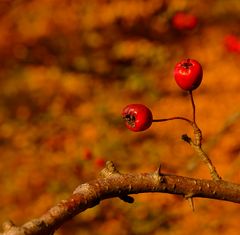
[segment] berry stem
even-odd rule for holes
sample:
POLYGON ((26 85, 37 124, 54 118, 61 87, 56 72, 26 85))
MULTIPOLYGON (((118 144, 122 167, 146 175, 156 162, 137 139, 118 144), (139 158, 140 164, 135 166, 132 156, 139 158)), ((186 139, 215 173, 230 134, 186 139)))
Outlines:
POLYGON ((195 103, 194 102, 192 90, 190 90, 189 93, 191 101, 193 113, 193 123, 196 123, 196 114, 195 103))
POLYGON ((160 119, 153 119, 152 123, 153 122, 161 122, 175 120, 183 120, 187 122, 192 125, 194 123, 192 121, 184 117, 181 117, 177 116, 175 117, 166 118, 160 119))

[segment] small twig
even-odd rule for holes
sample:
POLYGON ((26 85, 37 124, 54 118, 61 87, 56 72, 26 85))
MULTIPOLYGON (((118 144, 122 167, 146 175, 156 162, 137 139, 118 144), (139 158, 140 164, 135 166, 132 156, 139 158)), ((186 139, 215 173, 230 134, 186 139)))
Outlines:
POLYGON ((192 92, 190 92, 191 100, 193 111, 193 121, 189 120, 188 118, 177 116, 168 118, 158 119, 154 119, 153 122, 161 122, 175 120, 182 120, 188 122, 192 127, 194 131, 194 143, 191 139, 191 138, 186 135, 183 135, 182 138, 184 141, 189 143, 194 149, 202 159, 209 169, 211 175, 214 180, 220 180, 221 178, 217 172, 215 168, 207 154, 203 151, 202 146, 202 133, 200 129, 197 125, 196 123, 195 112, 195 106, 193 98, 192 92))
POLYGON ((182 138, 184 141, 190 144, 202 159, 209 169, 211 175, 214 180, 220 180, 221 178, 217 172, 215 168, 207 154, 203 151, 202 146, 202 133, 200 129, 197 125, 196 123, 195 112, 195 106, 192 94, 192 92, 190 92, 191 100, 193 111, 193 121, 189 120, 188 118, 176 116, 176 117, 165 118, 161 119, 154 119, 153 122, 161 122, 175 120, 182 120, 188 122, 192 127, 194 131, 194 143, 191 138, 186 135, 183 135, 182 138))
POLYGON ((183 135, 182 138, 184 141, 190 144, 201 158, 205 164, 206 164, 209 169, 211 176, 213 180, 221 180, 221 178, 217 172, 216 169, 212 163, 210 159, 206 153, 203 150, 200 144, 197 144, 193 142, 191 138, 186 135, 183 135))
POLYGON ((209 169, 211 176, 213 180, 220 180, 221 178, 217 172, 215 167, 210 159, 207 154, 203 151, 202 146, 202 133, 196 122, 196 112, 194 100, 192 91, 189 91, 193 113, 193 119, 191 124, 193 128, 194 132, 194 142, 190 139, 192 138, 186 138, 182 140, 184 140, 190 144, 202 159, 209 169))

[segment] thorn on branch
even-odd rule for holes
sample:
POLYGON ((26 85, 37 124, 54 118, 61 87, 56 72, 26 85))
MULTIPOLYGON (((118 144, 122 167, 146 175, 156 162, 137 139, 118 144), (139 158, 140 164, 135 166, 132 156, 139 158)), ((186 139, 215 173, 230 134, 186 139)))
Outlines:
POLYGON ((160 177, 162 175, 161 172, 161 164, 160 164, 157 170, 157 173, 160 177))
MULTIPOLYGON (((100 172, 100 177, 106 178, 110 176, 115 174, 116 175, 121 175, 112 161, 107 161, 106 164, 105 168, 100 172)), ((134 202, 134 198, 130 196, 126 195, 122 195, 118 197, 123 201, 128 203, 132 203, 134 202)))
POLYGON ((155 172, 155 174, 154 174, 156 177, 158 181, 158 182, 163 183, 164 182, 164 178, 161 172, 161 163, 155 172))
POLYGON ((193 195, 195 194, 191 193, 188 193, 190 194, 185 195, 185 197, 188 201, 191 209, 192 209, 193 213, 195 210, 194 202, 193 199, 193 195))
POLYGON ((100 176, 104 178, 107 177, 108 177, 113 174, 120 174, 120 173, 117 169, 113 162, 111 161, 107 161, 106 164, 105 168, 100 172, 100 176))

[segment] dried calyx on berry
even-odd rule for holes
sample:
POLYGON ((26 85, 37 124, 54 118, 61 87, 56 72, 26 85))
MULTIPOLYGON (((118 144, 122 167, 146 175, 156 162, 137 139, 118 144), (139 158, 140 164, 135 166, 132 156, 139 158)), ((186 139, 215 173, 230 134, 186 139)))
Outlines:
POLYGON ((150 109, 144 105, 142 104, 129 104, 124 108, 122 112, 122 116, 125 121, 126 126, 129 130, 137 132, 146 130, 147 129, 151 126, 153 119, 152 113, 150 109))

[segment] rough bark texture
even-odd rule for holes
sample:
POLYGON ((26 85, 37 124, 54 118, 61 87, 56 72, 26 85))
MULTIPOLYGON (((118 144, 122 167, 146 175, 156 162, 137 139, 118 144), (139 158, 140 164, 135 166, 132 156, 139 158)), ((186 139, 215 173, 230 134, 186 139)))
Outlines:
POLYGON ((117 197, 129 203, 133 202, 133 198, 127 195, 134 194, 152 192, 167 193, 181 195, 190 199, 198 197, 229 201, 231 202, 240 203, 240 185, 222 180, 210 180, 196 179, 173 175, 162 174, 159 168, 155 173, 122 174, 117 171, 112 162, 107 162, 106 166, 102 171, 99 178, 84 184, 79 185, 67 200, 63 200, 57 205, 48 210, 46 213, 37 219, 32 220, 19 227, 15 226, 11 221, 8 221, 3 224, 3 231, 0 235, 48 235, 53 234, 55 230, 59 228, 63 223, 87 209, 97 205, 102 200, 110 198, 117 197))

